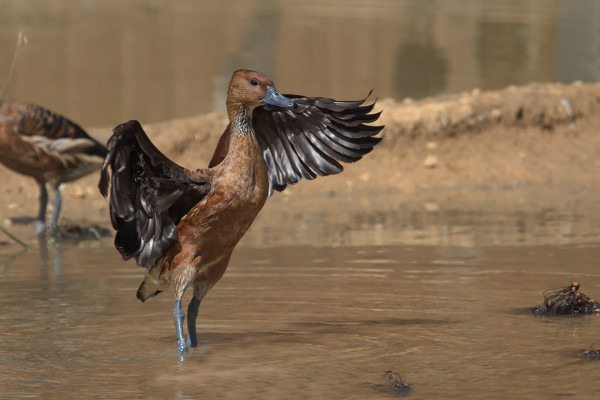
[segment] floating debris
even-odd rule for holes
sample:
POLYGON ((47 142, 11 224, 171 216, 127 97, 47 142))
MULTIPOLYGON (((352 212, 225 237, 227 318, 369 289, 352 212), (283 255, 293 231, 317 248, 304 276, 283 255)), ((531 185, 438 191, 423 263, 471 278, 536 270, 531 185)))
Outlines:
POLYGON ((590 349, 586 351, 582 352, 582 355, 583 359, 590 361, 600 361, 600 351, 596 350, 593 346, 590 346, 590 349))
POLYGON ((600 313, 600 304, 579 291, 580 285, 577 281, 573 281, 570 285, 563 288, 547 290, 544 294, 544 304, 536 307, 529 308, 532 314, 537 315, 584 315, 600 313))
POLYGON ((397 393, 403 396, 407 395, 412 391, 412 387, 410 385, 403 381, 400 375, 395 373, 391 369, 384 372, 388 379, 388 382, 391 386, 391 390, 395 393, 397 393))
POLYGON ((386 379, 386 384, 371 384, 371 387, 375 390, 379 392, 386 393, 394 395, 398 395, 402 397, 409 395, 412 390, 411 386, 402 380, 401 376, 390 369, 385 371, 384 375, 386 379))

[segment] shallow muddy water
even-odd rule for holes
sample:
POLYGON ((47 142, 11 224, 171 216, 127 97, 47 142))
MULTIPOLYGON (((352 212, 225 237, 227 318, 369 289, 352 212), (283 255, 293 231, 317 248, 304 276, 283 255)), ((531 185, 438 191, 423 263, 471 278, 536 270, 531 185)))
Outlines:
POLYGON ((0 398, 79 399, 83 398, 232 399, 248 398, 297 399, 383 399, 395 397, 384 374, 390 368, 414 388, 409 399, 501 399, 598 398, 598 364, 580 359, 579 352, 600 341, 600 317, 540 318, 514 311, 518 308, 541 304, 543 290, 580 280, 584 294, 600 296, 599 246, 593 244, 505 246, 394 245, 368 246, 282 246, 262 248, 243 245, 236 251, 226 274, 201 305, 198 323, 200 346, 189 351, 182 359, 177 355, 170 294, 163 294, 143 305, 134 296, 144 270, 120 259, 109 239, 50 247, 45 258, 37 248, 20 254, 13 244, 0 247, 0 398))

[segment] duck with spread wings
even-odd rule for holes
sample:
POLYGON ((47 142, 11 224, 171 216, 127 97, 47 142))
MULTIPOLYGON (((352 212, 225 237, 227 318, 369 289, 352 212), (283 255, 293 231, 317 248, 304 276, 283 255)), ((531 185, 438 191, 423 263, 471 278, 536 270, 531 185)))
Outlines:
POLYGON ((144 301, 169 288, 175 296, 174 318, 179 351, 184 352, 188 345, 197 346, 196 319, 200 302, 223 275, 235 246, 250 226, 272 191, 280 191, 304 178, 309 179, 342 172, 341 162, 353 162, 370 152, 380 139, 375 137, 384 127, 369 125, 379 118, 380 113, 372 113, 374 104, 364 106, 364 101, 338 101, 328 98, 315 98, 280 94, 267 76, 251 70, 239 70, 234 73, 229 86, 226 104, 230 123, 223 134, 207 169, 191 170, 181 167, 164 156, 151 142, 137 121, 130 121, 116 127, 108 143, 109 152, 103 164, 99 188, 104 197, 110 194, 110 218, 116 232, 115 245, 124 259, 135 258, 138 264, 148 270, 136 296, 144 301), (184 338, 182 299, 185 291, 191 284, 193 288, 193 296, 187 308, 188 344, 184 338))

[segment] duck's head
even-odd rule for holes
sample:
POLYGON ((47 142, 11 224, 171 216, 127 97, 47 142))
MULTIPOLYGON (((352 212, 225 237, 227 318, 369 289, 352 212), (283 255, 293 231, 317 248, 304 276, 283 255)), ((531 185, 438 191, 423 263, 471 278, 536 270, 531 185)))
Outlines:
POLYGON ((231 113, 239 113, 241 109, 251 111, 255 108, 267 104, 283 107, 291 107, 295 105, 293 101, 279 93, 271 79, 261 73, 254 71, 241 69, 234 72, 229 87, 227 99, 227 107, 231 118, 231 113))

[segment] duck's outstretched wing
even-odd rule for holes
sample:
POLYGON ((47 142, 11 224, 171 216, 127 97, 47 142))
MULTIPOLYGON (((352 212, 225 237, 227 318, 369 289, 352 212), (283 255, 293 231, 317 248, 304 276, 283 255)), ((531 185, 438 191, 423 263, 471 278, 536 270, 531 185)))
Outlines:
POLYGON ((33 138, 30 140, 36 140, 56 141, 58 147, 66 148, 65 152, 78 152, 101 157, 106 157, 107 151, 105 147, 86 133, 79 125, 65 117, 40 106, 34 104, 20 103, 13 102, 10 109, 15 113, 16 119, 15 130, 27 140, 26 138, 33 138), (75 146, 74 150, 67 147, 70 145, 75 146))
POLYGON ((269 196, 273 190, 282 191, 290 184, 295 184, 302 178, 310 179, 341 172, 343 168, 340 162, 355 162, 371 151, 381 139, 375 137, 384 127, 365 124, 376 122, 381 113, 371 113, 375 104, 363 105, 366 99, 355 101, 339 101, 329 98, 313 98, 284 94, 297 104, 292 108, 285 108, 269 105, 256 108, 253 113, 253 128, 256 133, 267 166, 270 184, 269 196))
POLYGON ((125 260, 135 256, 138 265, 150 268, 162 257, 171 246, 179 241, 176 226, 192 207, 211 191, 210 178, 201 171, 191 171, 183 168, 170 160, 153 145, 138 121, 130 121, 116 127, 107 145, 109 151, 102 168, 99 189, 104 197, 108 195, 109 179, 109 168, 111 169, 110 212, 112 226, 116 230, 115 245, 125 260))

